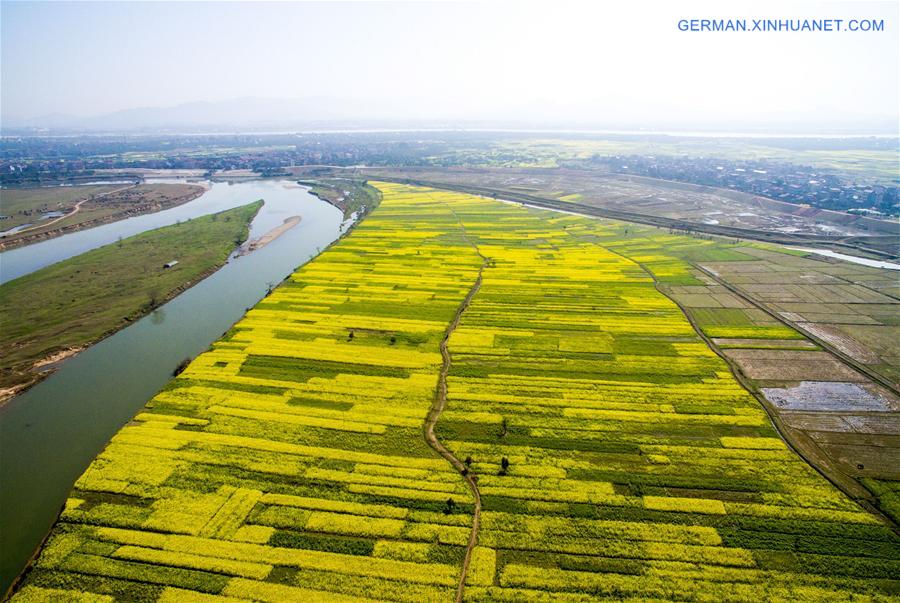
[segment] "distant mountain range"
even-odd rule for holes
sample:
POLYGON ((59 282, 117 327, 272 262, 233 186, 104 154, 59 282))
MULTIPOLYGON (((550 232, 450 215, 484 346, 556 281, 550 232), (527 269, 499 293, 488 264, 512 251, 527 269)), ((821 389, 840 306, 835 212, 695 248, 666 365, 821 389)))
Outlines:
POLYGON ((4 120, 3 129, 23 128, 82 131, 182 131, 186 129, 215 130, 242 128, 257 129, 271 127, 307 126, 325 122, 329 123, 370 119, 384 115, 387 107, 353 101, 319 97, 301 99, 278 99, 244 98, 215 102, 194 102, 165 107, 144 107, 122 110, 91 117, 80 117, 62 114, 55 114, 20 120, 4 120))
POLYGON ((827 122, 813 116, 779 115, 765 119, 742 118, 734 123, 697 122, 696 118, 671 116, 665 121, 653 118, 656 113, 650 105, 638 106, 634 103, 614 104, 603 108, 603 101, 582 102, 572 105, 553 102, 533 102, 512 106, 484 106, 461 108, 448 101, 441 106, 432 101, 362 101, 317 96, 300 99, 282 99, 247 97, 213 102, 193 102, 165 107, 145 107, 122 110, 90 117, 81 117, 57 113, 26 119, 1 118, 3 134, 36 133, 161 133, 283 131, 334 129, 471 128, 582 130, 717 132, 866 135, 895 132, 897 124, 890 119, 846 115, 845 123, 827 122))

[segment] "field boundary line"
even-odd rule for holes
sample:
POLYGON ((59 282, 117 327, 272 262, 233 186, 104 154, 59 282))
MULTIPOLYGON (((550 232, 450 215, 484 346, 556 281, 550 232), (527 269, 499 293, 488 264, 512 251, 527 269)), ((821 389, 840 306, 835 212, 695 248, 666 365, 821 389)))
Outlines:
MULTIPOLYGON (((705 334, 687 310, 682 305, 663 290, 655 274, 640 262, 609 250, 614 253, 637 264, 653 281, 657 291, 671 301, 681 312, 704 343, 725 362, 736 381, 752 396, 758 401, 769 418, 770 422, 780 437, 792 451, 824 478, 867 511, 874 515, 896 533, 900 535, 900 530, 894 521, 870 501, 872 494, 854 478, 833 465, 825 453, 815 454, 818 445, 804 434, 790 428, 784 424, 778 412, 767 398, 753 388, 737 363, 727 356, 713 340, 705 334)), ((690 264, 705 273, 704 269, 696 265, 690 264)), ((747 297, 736 291, 734 292, 742 298, 747 297)))
POLYGON ((502 189, 481 186, 434 182, 420 179, 381 174, 376 177, 382 181, 414 186, 418 186, 475 195, 497 200, 505 200, 542 209, 567 212, 595 218, 604 218, 690 232, 699 232, 728 239, 744 239, 786 246, 797 245, 818 245, 826 249, 834 247, 871 255, 888 260, 897 259, 898 255, 887 252, 837 240, 824 239, 815 235, 797 234, 793 235, 769 231, 710 225, 699 222, 587 205, 502 189))
POLYGON ((769 308, 766 304, 755 299, 746 293, 740 288, 726 281, 710 270, 699 264, 691 264, 696 268, 735 295, 764 312, 774 319, 798 332, 821 347, 849 367, 861 373, 873 381, 884 387, 899 397, 900 391, 895 383, 875 372, 838 349, 832 344, 805 329, 797 323, 782 316, 769 308))
POLYGON ((475 251, 482 261, 475 281, 458 307, 452 320, 448 325, 439 346, 442 359, 435 396, 423 427, 424 438, 427 444, 454 467, 463 477, 474 498, 473 519, 472 526, 463 561, 455 599, 456 603, 462 602, 468 570, 473 551, 477 543, 480 526, 481 506, 481 498, 477 483, 477 479, 463 462, 458 459, 435 435, 434 428, 446 406, 448 389, 447 380, 452 361, 448 346, 449 339, 458 326, 463 314, 481 287, 483 280, 483 273, 490 259, 483 255, 477 245, 469 238, 462 221, 453 209, 448 203, 448 207, 458 222, 464 239, 475 251))

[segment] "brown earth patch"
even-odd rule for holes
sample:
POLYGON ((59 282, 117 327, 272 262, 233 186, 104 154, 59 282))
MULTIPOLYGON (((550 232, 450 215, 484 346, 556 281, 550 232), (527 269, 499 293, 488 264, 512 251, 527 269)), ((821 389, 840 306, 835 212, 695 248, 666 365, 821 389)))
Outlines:
POLYGON ((834 326, 823 324, 807 323, 800 323, 801 328, 831 345, 835 348, 858 362, 865 364, 876 364, 880 362, 878 356, 868 348, 834 326))
POLYGON ((758 380, 785 381, 865 381, 866 377, 837 360, 830 354, 826 352, 783 350, 727 349, 723 352, 738 364, 744 374, 751 379, 758 380))

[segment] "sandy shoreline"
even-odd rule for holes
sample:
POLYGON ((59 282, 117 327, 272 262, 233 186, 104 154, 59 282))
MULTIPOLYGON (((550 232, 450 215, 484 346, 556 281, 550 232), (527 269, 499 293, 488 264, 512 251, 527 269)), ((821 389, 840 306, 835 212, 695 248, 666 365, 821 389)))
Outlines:
POLYGON ((236 255, 241 256, 246 255, 256 250, 264 247, 297 225, 302 221, 302 217, 298 215, 286 218, 282 224, 270 230, 263 235, 244 244, 236 255))

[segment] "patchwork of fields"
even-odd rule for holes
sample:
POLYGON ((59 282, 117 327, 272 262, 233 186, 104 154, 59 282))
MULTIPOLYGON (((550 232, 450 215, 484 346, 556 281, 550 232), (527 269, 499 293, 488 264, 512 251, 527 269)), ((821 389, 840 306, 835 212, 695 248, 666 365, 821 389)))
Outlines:
MULTIPOLYGON (((351 234, 298 271, 193 363, 124 428, 77 482, 60 520, 14 601, 77 600, 241 601, 245 600, 452 601, 463 578, 465 600, 853 600, 890 600, 900 595, 900 541, 894 532, 835 488, 782 443, 760 404, 738 383, 655 281, 684 286, 697 284, 688 264, 664 250, 682 244, 704 247, 723 261, 745 257, 731 248, 647 229, 533 210, 462 194, 376 182, 384 201, 351 234), (441 369, 440 342, 477 277, 486 256, 481 285, 451 336, 447 404, 434 433, 478 477, 482 523, 466 576, 460 576, 476 503, 462 476, 427 446, 422 433, 441 369)), ((774 324, 739 325, 740 333, 725 324, 715 337, 796 341, 795 332, 774 324)))
POLYGON ((779 428, 801 452, 856 498, 873 503, 896 523, 900 518, 900 399, 898 395, 897 318, 900 314, 897 277, 894 271, 834 261, 796 251, 749 243, 729 245, 691 237, 670 237, 663 241, 657 235, 652 241, 641 237, 601 237, 598 242, 639 261, 660 280, 660 290, 678 303, 708 340, 726 356, 743 377, 744 385, 765 399, 772 413, 777 413, 779 428))

